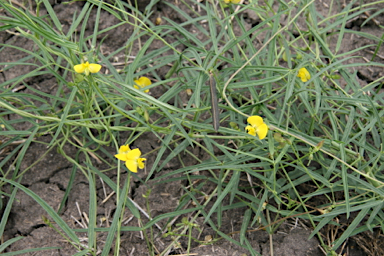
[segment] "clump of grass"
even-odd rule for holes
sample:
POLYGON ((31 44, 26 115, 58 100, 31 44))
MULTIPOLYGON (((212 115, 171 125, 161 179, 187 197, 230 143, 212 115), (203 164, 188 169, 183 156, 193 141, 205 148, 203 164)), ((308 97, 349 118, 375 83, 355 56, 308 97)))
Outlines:
MULTIPOLYGON (((151 1, 143 14, 124 1, 116 1, 112 4, 93 0, 86 1, 81 12, 74 15, 69 31, 63 31, 61 23, 47 0, 42 0, 33 12, 14 4, 2 2, 6 15, 0 16, 1 28, 33 41, 34 51, 3 43, 2 51, 12 48, 24 53, 26 57, 4 65, 3 72, 28 66, 31 70, 1 84, 0 115, 4 136, 0 150, 14 143, 22 141, 0 164, 2 187, 9 184, 12 188, 2 219, 0 229, 2 235, 18 189, 24 191, 45 209, 61 233, 79 252, 97 255, 96 231, 109 232, 101 253, 107 255, 113 246, 117 255, 120 242, 120 231, 144 231, 150 254, 155 254, 152 242, 156 234, 152 227, 162 220, 193 213, 178 226, 168 226, 168 235, 174 238, 162 255, 177 244, 181 237, 188 235, 188 253, 191 248, 192 229, 200 230, 193 222, 201 215, 218 236, 259 255, 256 249, 251 247, 246 235, 249 230, 265 230, 271 234, 288 218, 302 218, 313 226, 311 237, 317 235, 324 251, 342 253, 342 246, 348 238, 364 231, 383 228, 383 180, 381 163, 383 159, 383 99, 380 78, 364 86, 360 85, 353 70, 383 64, 371 61, 366 63, 357 53, 369 47, 380 48, 383 39, 345 28, 345 23, 381 1, 357 6, 350 4, 334 15, 323 17, 315 10, 314 1, 285 2, 257 4, 251 1, 238 4, 210 1, 204 3, 184 1, 180 3, 194 12, 187 13, 176 5, 163 2, 186 19, 181 24, 163 16, 163 25, 154 25, 151 9, 157 1, 151 1), (50 206, 33 192, 19 183, 25 171, 19 168, 30 144, 46 133, 52 136, 49 149, 56 147, 74 167, 73 172, 80 170, 89 180, 89 224, 87 229, 71 229, 50 206), (144 182, 151 180, 156 172, 155 182, 171 183, 178 174, 189 183, 177 208, 154 218, 140 227, 122 226, 122 217, 127 208, 141 222, 140 208, 127 198, 132 172, 124 180, 119 175, 125 167, 114 158, 120 146, 131 143, 147 133, 153 133, 162 143, 154 152, 143 152, 144 157, 149 154, 156 155, 144 182), (96 221, 96 177, 101 178, 116 194, 116 209, 110 228, 98 228, 96 221), (127 39, 127 43, 106 56, 101 51, 104 41, 97 38, 126 25, 132 26, 134 31, 127 39), (220 231, 225 210, 238 209, 245 213, 238 242, 220 231), (335 225, 334 219, 342 215, 354 220, 330 245, 318 233, 327 225, 335 225), (57 80, 57 91, 53 94, 46 94, 25 83, 26 79, 50 74, 57 80), (369 38, 374 43, 345 53, 341 51, 343 38, 350 33, 369 38), (246 129, 248 116, 262 116, 269 129, 265 139, 257 133, 247 134, 246 129), (220 127, 212 127, 210 94, 214 93, 214 89, 218 90, 220 127), (117 169, 118 176, 116 184, 92 163, 92 158, 108 165, 108 170, 117 169), (101 12, 107 12, 118 20, 116 25, 103 30, 98 27, 101 12), (101 72, 75 72, 74 67, 88 62, 101 64, 104 68, 101 72), (85 163, 79 163, 62 149, 67 144, 74 145, 86 158, 85 163), (164 174, 162 170, 173 158, 178 158, 184 167, 164 174), (86 27, 92 11, 97 12, 93 34, 86 37, 86 27), (215 189, 205 196, 202 202, 197 199, 207 182, 215 183, 215 189), (246 12, 255 14, 260 22, 250 27, 243 21, 246 12), (113 61, 120 54, 136 57, 117 68, 113 61), (210 158, 204 161, 190 151, 189 146, 198 147, 210 158), (34 93, 25 94, 12 92, 20 83, 34 93), (190 167, 184 164, 184 152, 199 163, 190 167), (75 231, 88 233, 88 245, 81 243, 75 231), (156 98, 146 92, 164 88, 165 92, 156 98), (119 134, 124 131, 132 134, 123 142, 119 134), (152 82, 138 83, 140 77, 152 77, 152 82), (156 40, 163 46, 155 50, 150 47, 156 40), (241 177, 247 177, 250 186, 244 187, 241 177), (179 95, 186 92, 191 93, 186 101, 179 95), (161 68, 169 71, 164 77, 158 72, 161 68), (209 79, 216 88, 211 89, 206 85, 209 79), (19 119, 6 119, 11 114, 18 115, 19 119), (209 177, 197 174, 204 171, 210 173, 209 177), (191 200, 195 206, 184 209, 191 200), (330 40, 336 40, 335 47, 330 46, 330 40), (107 152, 111 144, 116 152, 107 152), (44 8, 48 15, 39 15, 44 8), (283 16, 288 18, 286 23, 282 23, 283 16), (137 51, 132 45, 141 45, 137 51), (101 151, 109 157, 101 157, 101 151), (222 204, 227 198, 229 205, 222 204)), ((19 237, 0 246, 2 252, 9 244, 19 241, 19 237)), ((69 184, 62 206, 71 192, 69 184)))

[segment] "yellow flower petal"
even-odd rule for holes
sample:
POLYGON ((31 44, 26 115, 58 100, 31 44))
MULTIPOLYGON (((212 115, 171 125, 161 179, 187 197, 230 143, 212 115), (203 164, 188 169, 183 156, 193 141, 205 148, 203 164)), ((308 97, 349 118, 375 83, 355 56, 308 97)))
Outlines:
MULTIPOLYGON (((134 80, 134 83, 137 85, 134 85, 134 88, 139 89, 139 88, 143 88, 152 84, 150 79, 146 77, 143 76, 136 80, 134 80)), ((149 92, 149 89, 148 89, 143 92, 147 93, 149 92)))
POLYGON ((140 86, 141 85, 143 87, 148 86, 152 84, 150 79, 146 77, 142 76, 144 77, 140 77, 138 80, 140 86))
POLYGON ((147 160, 145 159, 147 158, 139 158, 137 162, 138 162, 138 166, 141 170, 142 169, 145 167, 145 164, 142 162, 147 160))
POLYGON ((119 149, 119 153, 115 155, 116 158, 123 161, 127 161, 127 154, 130 150, 129 145, 121 145, 119 149))
POLYGON ((79 65, 75 65, 74 68, 75 72, 78 73, 84 73, 85 69, 85 66, 82 64, 77 64, 79 65))
POLYGON ((246 129, 247 133, 253 136, 256 136, 256 131, 254 127, 248 125, 245 129, 246 129))
POLYGON ((264 122, 262 117, 258 116, 250 116, 247 120, 247 122, 251 125, 246 126, 246 130, 250 135, 255 136, 257 134, 260 140, 265 138, 268 132, 268 127, 264 122))
POLYGON ((137 161, 131 160, 129 160, 125 162, 125 164, 129 171, 130 170, 132 172, 137 173, 137 165, 138 165, 137 161))
POLYGON ((128 159, 127 158, 127 154, 125 153, 120 153, 113 156, 117 157, 116 158, 122 161, 127 161, 128 159))
POLYGON ((268 126, 264 123, 258 127, 256 132, 260 140, 264 139, 266 137, 268 130, 268 126))
POLYGON ((306 68, 300 68, 297 76, 298 77, 303 81, 301 82, 307 82, 311 78, 310 74, 306 68))
POLYGON ((82 64, 84 68, 84 72, 86 75, 87 77, 89 74, 89 62, 88 61, 82 64))
POLYGON ((119 150, 119 154, 126 153, 128 153, 130 150, 129 145, 124 145, 120 146, 119 150))
POLYGON ((102 66, 98 64, 89 64, 89 70, 91 73, 95 73, 99 72, 102 66))
POLYGON ((229 3, 233 4, 237 4, 242 0, 224 0, 224 3, 229 4, 229 3))
POLYGON ((255 126, 257 127, 263 124, 264 122, 263 123, 263 118, 259 116, 250 116, 247 120, 247 121, 251 126, 255 127, 255 126))
POLYGON ((137 149, 134 149, 130 151, 125 155, 127 155, 127 159, 136 161, 136 163, 138 159, 141 155, 141 153, 140 149, 136 148, 137 149))

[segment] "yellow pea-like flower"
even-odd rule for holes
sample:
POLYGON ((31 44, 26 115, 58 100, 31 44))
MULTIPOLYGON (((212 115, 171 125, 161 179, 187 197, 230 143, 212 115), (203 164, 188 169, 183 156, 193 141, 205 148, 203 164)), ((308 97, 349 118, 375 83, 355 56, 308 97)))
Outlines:
MULTIPOLYGON (((134 80, 135 85, 133 86, 137 89, 143 88, 152 84, 150 79, 146 77, 143 76, 136 80, 134 80)), ((146 93, 150 92, 149 91, 149 89, 143 91, 146 93)))
POLYGON ((131 150, 128 145, 124 145, 120 147, 119 152, 119 153, 115 155, 116 158, 120 160, 125 162, 126 167, 132 172, 137 173, 137 168, 143 169, 145 166, 144 161, 146 161, 146 158, 140 158, 141 154, 141 152, 138 148, 131 150))
POLYGON ((304 68, 300 68, 297 76, 298 77, 303 81, 301 82, 306 82, 311 79, 311 76, 307 69, 303 67, 304 68))
POLYGON ((89 73, 95 73, 99 72, 102 66, 98 64, 90 63, 87 60, 87 62, 76 65, 74 67, 75 72, 80 73, 85 73, 88 77, 89 73))
POLYGON ((223 1, 227 4, 231 3, 232 4, 237 4, 242 0, 225 0, 223 1))
POLYGON ((263 118, 259 116, 250 116, 247 120, 247 122, 251 125, 246 126, 245 130, 246 128, 247 133, 253 136, 259 135, 258 136, 260 140, 261 140, 265 138, 267 134, 268 130, 268 126, 264 123, 263 118))

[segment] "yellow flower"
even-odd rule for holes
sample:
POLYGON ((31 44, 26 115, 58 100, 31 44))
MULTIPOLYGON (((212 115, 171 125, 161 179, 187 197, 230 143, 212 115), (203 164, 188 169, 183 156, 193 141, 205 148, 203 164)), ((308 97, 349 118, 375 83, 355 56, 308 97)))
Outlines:
POLYGON ((129 148, 129 145, 123 145, 121 146, 120 146, 119 150, 119 154, 126 154, 130 151, 132 150, 129 148))
POLYGON ((242 0, 225 0, 223 1, 227 4, 232 3, 233 4, 237 4, 242 0))
POLYGON ((249 125, 245 128, 248 133, 249 134, 255 136, 257 134, 260 140, 265 138, 267 134, 268 130, 268 126, 264 123, 263 118, 259 116, 250 116, 247 120, 247 122, 251 125, 249 125))
POLYGON ((124 145, 119 148, 119 153, 115 155, 116 158, 120 160, 125 162, 126 167, 132 172, 137 173, 137 168, 143 169, 145 166, 144 161, 146 161, 146 159, 144 158, 140 158, 141 154, 141 150, 137 148, 132 150, 131 151, 128 145, 124 145))
POLYGON ((89 73, 95 73, 99 72, 102 66, 98 64, 91 63, 91 65, 87 60, 87 62, 76 65, 74 67, 75 72, 80 73, 85 73, 88 77, 89 73))
POLYGON ((310 80, 311 76, 307 69, 305 68, 300 68, 297 76, 298 77, 303 81, 301 82, 308 82, 306 81, 310 80))
MULTIPOLYGON (((140 77, 139 79, 135 80, 134 81, 136 85, 133 86, 137 89, 143 88, 152 84, 150 79, 146 77, 142 76, 144 77, 140 77)), ((146 93, 150 92, 149 91, 149 89, 143 91, 146 93)))

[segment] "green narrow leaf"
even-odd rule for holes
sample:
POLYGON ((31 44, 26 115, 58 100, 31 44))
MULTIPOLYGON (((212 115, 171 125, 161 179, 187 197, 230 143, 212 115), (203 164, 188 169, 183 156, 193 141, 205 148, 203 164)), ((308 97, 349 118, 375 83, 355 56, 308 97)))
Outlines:
POLYGON ((367 214, 370 209, 370 207, 365 207, 367 208, 362 209, 353 221, 343 233, 336 241, 333 246, 333 250, 337 250, 344 242, 347 239, 351 236, 351 234, 361 222, 367 215, 367 214))
POLYGON ((87 12, 90 5, 90 3, 89 2, 85 2, 83 7, 80 13, 76 19, 70 25, 70 27, 68 31, 66 36, 69 37, 71 37, 74 32, 75 32, 81 22, 82 23, 84 21, 84 17, 87 12))
POLYGON ((371 225, 372 222, 376 217, 381 210, 381 213, 384 206, 384 202, 381 204, 380 204, 373 208, 372 212, 369 214, 369 218, 365 224, 370 231, 373 232, 373 229, 371 225))
POLYGON ((259 252, 255 251, 255 247, 254 249, 252 244, 250 244, 250 243, 247 238, 245 241, 246 246, 248 250, 251 254, 253 256, 262 256, 259 252))
MULTIPOLYGON (((87 166, 92 169, 92 171, 96 174, 101 177, 101 178, 111 189, 117 193, 117 186, 110 178, 93 166, 89 165, 87 166)), ((132 201, 132 199, 128 197, 127 206, 131 212, 136 218, 140 218, 140 214, 139 211, 135 205, 132 201)), ((121 189, 120 192, 121 193, 122 193, 121 189)))
POLYGON ((100 21, 100 13, 102 9, 101 7, 103 6, 103 1, 100 1, 97 9, 95 21, 94 25, 94 29, 92 37, 92 43, 91 47, 94 48, 96 47, 97 41, 98 30, 100 21))
POLYGON ((62 31, 62 25, 58 18, 57 19, 56 13, 53 9, 51 5, 48 0, 43 0, 44 4, 45 7, 48 13, 50 18, 53 22, 55 24, 56 28, 58 31, 62 31))
MULTIPOLYGON (((176 127, 173 127, 171 131, 165 138, 162 142, 160 149, 153 164, 151 169, 149 172, 145 181, 147 182, 152 176, 155 171, 158 167, 160 161, 163 156, 165 151, 168 149, 172 151, 169 145, 172 139, 173 139, 176 132, 176 127)), ((165 162, 164 160, 163 164, 165 162)))
POLYGON ((333 53, 332 52, 329 48, 328 46, 317 32, 311 25, 307 23, 308 28, 311 34, 315 37, 317 41, 320 45, 321 48, 326 56, 328 56, 332 61, 335 58, 333 53))
POLYGON ((120 222, 120 218, 123 210, 124 210, 124 205, 126 201, 126 197, 128 193, 129 184, 128 183, 130 182, 125 182, 124 186, 120 194, 119 201, 119 202, 114 213, 114 215, 111 226, 110 226, 107 237, 105 241, 104 247, 101 254, 103 256, 108 256, 114 240, 118 226, 120 222))
POLYGON ((251 209, 247 209, 244 214, 241 228, 240 233, 240 243, 243 244, 246 240, 246 233, 248 229, 251 217, 252 211, 251 209))
MULTIPOLYGON (((349 196, 348 175, 346 166, 344 165, 346 164, 342 164, 341 169, 341 175, 343 183, 344 193, 345 203, 346 207, 346 211, 347 219, 349 218, 351 209, 349 197, 349 196)), ((345 150, 344 146, 340 146, 340 150, 341 158, 344 162, 346 158, 346 156, 345 150)))
POLYGON ((23 146, 18 155, 17 164, 16 162, 15 171, 12 178, 15 179, 17 175, 17 171, 21 170, 20 169, 21 164, 27 151, 27 150, 35 137, 36 134, 39 128, 40 127, 36 127, 28 138, 23 144, 23 146))
POLYGON ((71 93, 69 97, 63 113, 59 122, 58 127, 48 147, 52 146, 56 141, 58 137, 62 130, 62 128, 67 118, 68 114, 73 106, 72 107, 72 102, 73 102, 75 97, 77 93, 77 87, 72 87, 72 89, 71 93))
POLYGON ((21 190, 29 196, 39 204, 47 213, 53 220, 65 233, 74 243, 78 244, 80 243, 79 239, 75 233, 73 231, 59 215, 43 200, 36 194, 32 191, 18 183, 14 181, 3 178, 0 178, 0 180, 5 181, 3 182, 9 183, 21 190))
POLYGON ((146 224, 143 228, 143 230, 149 229, 151 227, 161 220, 163 219, 172 218, 176 216, 181 216, 181 215, 193 212, 196 212, 202 209, 202 207, 196 207, 194 208, 189 208, 184 210, 180 210, 176 212, 170 212, 157 216, 147 223, 146 224))
MULTIPOLYGON (((269 53, 267 59, 267 66, 276 66, 274 65, 276 58, 276 37, 275 37, 269 42, 268 51, 269 53)), ((269 32, 269 36, 271 37, 272 36, 278 31, 280 23, 280 20, 281 16, 278 16, 274 21, 271 31, 269 32)), ((265 86, 265 90, 266 88, 267 95, 271 95, 272 89, 272 84, 270 83, 266 83, 265 86)), ((266 78, 270 78, 273 76, 273 72, 270 70, 269 69, 266 73, 266 78)), ((270 38, 268 36, 265 40, 270 38)))
MULTIPOLYGON (((239 175, 234 175, 237 173, 239 174, 240 172, 239 171, 235 171, 233 176, 232 176, 230 181, 228 183, 225 188, 220 195, 219 194, 215 203, 214 203, 204 221, 205 222, 210 219, 210 217, 216 210, 219 205, 220 203, 221 205, 223 200, 228 194, 228 193, 232 191, 234 186, 238 184, 238 181, 239 175)), ((234 189, 237 190, 237 188, 234 189)))
POLYGON ((89 193, 89 210, 88 217, 89 215, 88 230, 88 249, 93 249, 93 251, 97 251, 96 244, 96 234, 95 230, 97 223, 97 199, 96 190, 95 179, 94 181, 95 175, 92 173, 88 167, 88 171, 89 193))
MULTIPOLYGON (((8 240, 4 242, 0 245, 0 252, 4 251, 8 246, 20 240, 26 238, 22 236, 17 236, 19 237, 15 237, 8 240)), ((3 253, 2 255, 4 255, 3 253)))
POLYGON ((330 216, 322 218, 322 220, 318 223, 316 227, 312 232, 308 238, 309 239, 310 239, 318 233, 323 227, 331 222, 334 217, 333 216, 330 216))
MULTIPOLYGON (((338 37, 335 50, 335 55, 339 51, 342 44, 342 41, 344 37, 345 33, 345 25, 347 21, 348 20, 350 19, 348 15, 344 15, 344 18, 342 20, 342 24, 340 26, 340 31, 338 33, 338 37)), ((345 12, 348 13, 354 2, 352 0, 344 9, 345 12)))
MULTIPOLYGON (((14 200, 16 195, 17 189, 16 187, 13 187, 11 196, 9 197, 7 205, 2 215, 0 226, 0 237, 3 237, 5 227, 8 222, 8 218, 12 208, 14 200)), ((10 243, 14 243, 12 242, 8 243, 5 243, 0 245, 0 252, 2 252, 10 243)), ((1 198, 0 200, 2 200, 1 198)))
POLYGON ((3 253, 0 255, 7 256, 22 255, 33 254, 31 255, 36 255, 35 251, 36 252, 50 250, 58 250, 63 248, 57 247, 44 247, 42 248, 35 248, 23 250, 18 251, 14 252, 11 252, 3 253))
POLYGON ((350 107, 350 111, 347 117, 348 117, 348 120, 346 125, 344 129, 343 135, 341 141, 347 141, 349 136, 350 136, 353 125, 355 125, 355 109, 354 107, 350 107))
POLYGON ((58 212, 60 215, 66 204, 66 202, 73 186, 75 179, 77 170, 77 166, 75 165, 73 165, 70 177, 62 200, 61 201, 60 206, 58 212))
POLYGON ((256 222, 260 222, 259 220, 261 219, 262 213, 262 212, 265 208, 267 198, 269 193, 267 189, 265 189, 262 197, 258 203, 255 198, 253 204, 257 205, 258 206, 257 209, 255 216, 252 222, 251 226, 254 226, 256 222))

